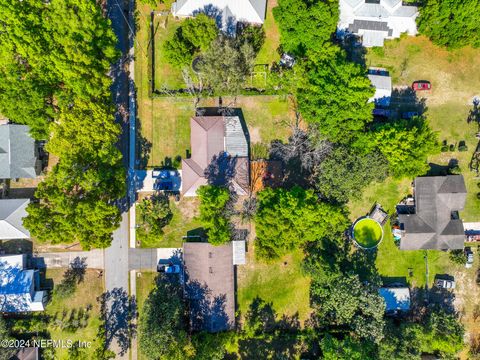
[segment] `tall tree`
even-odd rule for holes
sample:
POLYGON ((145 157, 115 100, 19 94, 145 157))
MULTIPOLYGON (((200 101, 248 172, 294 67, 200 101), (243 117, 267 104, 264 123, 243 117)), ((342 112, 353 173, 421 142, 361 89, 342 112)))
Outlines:
POLYGON ((316 327, 327 331, 342 332, 347 333, 352 332, 356 338, 374 342, 378 344, 383 338, 385 304, 383 299, 378 293, 378 289, 372 284, 366 283, 362 283, 357 275, 341 275, 331 280, 328 284, 323 283, 313 282, 311 288, 311 297, 314 310, 314 319, 316 327))
POLYGON ((331 232, 346 228, 348 221, 342 209, 329 204, 319 202, 317 197, 312 190, 305 190, 295 185, 290 191, 282 188, 275 189, 267 188, 258 194, 258 209, 255 217, 256 233, 256 255, 262 258, 276 258, 304 244, 318 240, 325 235, 331 232))
POLYGON ((420 10, 420 15, 417 19, 418 26, 418 30, 430 38, 435 44, 452 48, 457 48, 469 45, 476 47, 480 47, 480 23, 477 16, 480 12, 480 2, 477 0, 426 0, 420 10))
POLYGON ((426 173, 429 168, 427 161, 428 156, 437 152, 438 150, 436 134, 431 130, 425 120, 420 117, 408 120, 399 120, 378 125, 374 131, 374 141, 378 147, 381 153, 385 156, 389 163, 391 173, 397 178, 408 177, 412 178, 426 173))
POLYGON ((252 47, 249 43, 245 42, 238 46, 232 39, 222 36, 215 40, 207 51, 203 54, 200 66, 201 76, 206 84, 210 86, 214 94, 223 95, 237 95, 243 87, 248 76, 253 69, 255 53, 252 47))
POLYGON ((312 58, 319 55, 329 49, 329 42, 337 26, 339 14, 338 2, 331 0, 310 1, 306 0, 278 0, 278 6, 273 9, 273 14, 276 21, 279 26, 281 35, 281 42, 283 50, 294 55, 305 56, 312 58))
POLYGON ((158 359, 179 360, 189 358, 194 355, 194 350, 189 340, 186 329, 186 310, 185 305, 182 299, 182 289, 180 285, 162 278, 158 278, 155 287, 149 295, 145 302, 140 315, 139 324, 139 345, 142 353, 150 359, 158 359))
POLYGON ((339 146, 333 150, 329 156, 323 161, 317 169, 317 187, 323 197, 335 202, 344 203, 353 198, 360 196, 363 189, 369 184, 374 181, 381 181, 385 179, 388 173, 388 162, 382 154, 376 151, 365 154, 360 153, 344 146, 339 146))
POLYGON ((201 202, 200 207, 200 219, 208 237, 209 242, 215 245, 221 245, 231 240, 232 230, 228 214, 227 213, 228 207, 230 200, 230 192, 226 187, 222 187, 211 185, 200 186, 197 192, 201 202))
POLYGON ((372 115, 373 103, 368 103, 368 99, 373 96, 374 90, 364 68, 357 64, 347 61, 344 51, 338 50, 335 56, 311 65, 307 75, 307 81, 304 87, 299 90, 298 97, 298 104, 300 112, 308 122, 317 126, 319 131, 331 141, 341 143, 348 143, 352 141, 365 131, 366 127, 373 119, 372 115))

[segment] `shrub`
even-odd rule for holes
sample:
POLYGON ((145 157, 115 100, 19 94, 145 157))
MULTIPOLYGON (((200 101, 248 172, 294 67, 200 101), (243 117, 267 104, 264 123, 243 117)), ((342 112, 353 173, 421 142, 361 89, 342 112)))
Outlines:
POLYGON ((463 250, 459 249, 457 250, 451 250, 449 253, 449 258, 453 263, 461 265, 465 264, 466 260, 466 258, 463 250))

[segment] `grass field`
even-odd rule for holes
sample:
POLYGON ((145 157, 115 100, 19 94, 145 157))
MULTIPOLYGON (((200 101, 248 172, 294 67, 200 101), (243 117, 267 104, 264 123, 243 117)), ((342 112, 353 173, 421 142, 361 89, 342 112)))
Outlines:
POLYGON ((453 267, 448 257, 448 253, 434 250, 400 250, 395 244, 390 228, 390 224, 388 222, 384 229, 384 240, 379 244, 376 262, 377 268, 380 275, 386 278, 385 281, 388 282, 389 278, 404 278, 411 287, 423 287, 427 283, 425 261, 424 257, 426 253, 428 257, 429 273, 428 285, 432 285, 435 275, 449 273, 453 267))
POLYGON ((256 62, 258 64, 265 64, 269 65, 280 60, 280 56, 277 50, 280 45, 280 34, 279 29, 275 21, 273 16, 272 9, 277 6, 277 0, 269 0, 267 3, 267 8, 266 17, 263 26, 265 32, 266 38, 264 44, 257 55, 256 62))
MULTIPOLYGON (((173 216, 170 222, 163 230, 164 234, 157 237, 152 236, 145 238, 140 236, 136 237, 140 240, 141 247, 150 248, 159 248, 163 247, 168 248, 177 247, 181 247, 183 242, 182 237, 187 235, 187 232, 197 229, 201 227, 201 223, 198 218, 198 204, 199 200, 196 198, 187 198, 183 197, 179 203, 170 202, 170 206, 173 216)), ((137 210, 137 220, 139 216, 139 212, 137 210)))
MULTIPOLYGON (((147 298, 149 294, 153 289, 155 285, 155 281, 157 274, 156 272, 141 271, 141 276, 137 277, 136 282, 136 294, 137 306, 140 318, 142 312, 144 303, 147 298)), ((138 360, 146 360, 147 358, 142 353, 140 347, 138 349, 138 360)))
POLYGON ((303 255, 302 251, 298 250, 274 262, 264 263, 255 260, 251 250, 248 255, 247 264, 238 268, 238 308, 243 315, 246 312, 248 307, 255 298, 259 297, 267 302, 271 302, 275 311, 280 316, 285 315, 292 316, 298 313, 299 318, 302 323, 310 316, 309 297, 310 279, 302 273, 301 264, 303 259, 303 255))
MULTIPOLYGON (((431 92, 417 93, 425 98, 427 109, 425 115, 432 129, 437 132, 440 142, 446 140, 448 144, 457 144, 461 141, 465 141, 468 147, 468 152, 448 152, 430 157, 429 162, 446 167, 451 160, 457 160, 466 182, 468 193, 466 206, 460 217, 466 221, 476 221, 480 216, 480 202, 475 196, 480 190, 477 184, 480 182, 468 168, 469 163, 478 141, 475 137, 478 128, 476 124, 467 124, 467 117, 472 105, 472 100, 475 95, 480 95, 480 73, 476 70, 480 65, 480 50, 465 48, 449 52, 434 45, 424 37, 404 37, 386 42, 384 48, 369 50, 366 60, 368 66, 386 67, 390 72, 394 86, 408 86, 415 80, 423 79, 428 80, 433 84, 431 92)), ((363 214, 370 208, 373 202, 377 201, 383 205, 389 212, 394 210, 395 202, 401 199, 410 192, 408 184, 414 179, 406 179, 400 180, 388 179, 384 184, 371 184, 364 193, 361 199, 352 201, 349 206, 353 217, 363 214)))
MULTIPOLYGON (((51 322, 47 329, 50 334, 52 339, 57 340, 89 341, 93 343, 96 341, 100 323, 100 305, 96 298, 104 292, 103 278, 99 277, 96 270, 86 270, 84 281, 78 285, 76 291, 72 296, 65 299, 60 299, 53 297, 46 307, 46 313, 56 319, 62 317, 63 312, 69 312, 73 309, 78 311, 81 307, 84 311, 87 307, 91 306, 89 313, 88 325, 73 332, 68 332, 57 327, 51 322)), ((46 279, 52 279, 55 285, 58 285, 62 280, 64 269, 48 269, 46 273, 46 279)), ((55 359, 69 359, 68 353, 68 349, 57 348, 55 356, 55 359)))

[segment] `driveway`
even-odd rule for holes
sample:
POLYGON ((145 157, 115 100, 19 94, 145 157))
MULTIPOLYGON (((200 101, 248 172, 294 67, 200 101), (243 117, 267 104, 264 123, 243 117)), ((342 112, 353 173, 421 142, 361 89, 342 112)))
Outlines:
POLYGON ((89 251, 81 251, 46 253, 41 253, 32 258, 32 265, 38 268, 66 268, 77 258, 85 260, 84 264, 85 264, 87 268, 100 269, 104 269, 104 251, 99 249, 89 251))
POLYGON ((139 248, 130 248, 129 253, 129 262, 130 270, 156 270, 158 262, 168 263, 170 262, 180 264, 182 257, 182 248, 155 248, 151 249, 139 248))

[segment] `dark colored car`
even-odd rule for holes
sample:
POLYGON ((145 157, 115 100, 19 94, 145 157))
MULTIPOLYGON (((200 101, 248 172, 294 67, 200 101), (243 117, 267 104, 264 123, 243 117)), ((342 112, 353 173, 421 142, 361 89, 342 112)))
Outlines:
POLYGON ((431 88, 431 83, 428 81, 414 81, 412 85, 412 89, 416 91, 430 90, 431 88))

